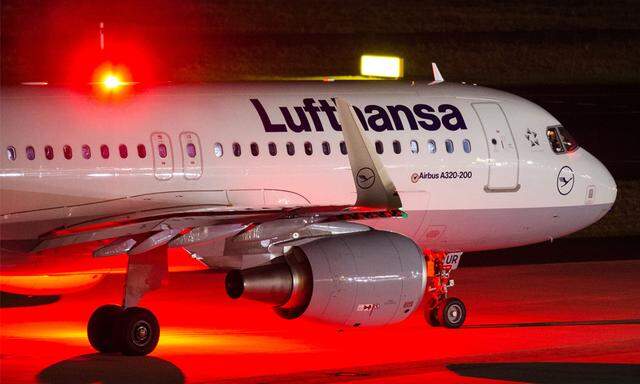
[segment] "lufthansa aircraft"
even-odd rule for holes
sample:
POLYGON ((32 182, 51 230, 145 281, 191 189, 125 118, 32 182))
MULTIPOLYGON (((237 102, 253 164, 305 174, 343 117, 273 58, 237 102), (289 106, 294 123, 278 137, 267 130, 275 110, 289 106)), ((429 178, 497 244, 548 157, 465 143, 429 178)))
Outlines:
POLYGON ((95 93, 48 86, 23 86, 1 90, 0 226, 2 245, 2 291, 21 293, 38 292, 57 293, 92 285, 108 272, 127 272, 122 305, 105 305, 97 309, 88 322, 88 340, 96 350, 143 356, 154 350, 159 338, 159 325, 152 312, 137 305, 147 291, 158 288, 171 267, 171 248, 183 249, 207 268, 227 271, 226 294, 267 302, 284 318, 306 317, 352 327, 391 324, 405 319, 419 307, 424 296, 430 324, 453 328, 463 325, 467 311, 461 300, 448 296, 451 271, 457 268, 462 252, 512 247, 550 240, 580 230, 605 216, 617 197, 616 183, 602 163, 575 142, 565 128, 544 109, 515 95, 482 87, 441 82, 330 82, 246 83, 191 86, 162 86, 146 88, 115 81, 104 83, 112 91, 95 93), (126 270, 105 267, 108 261, 126 256, 126 270), (70 257, 80 249, 89 255, 83 258, 70 257))

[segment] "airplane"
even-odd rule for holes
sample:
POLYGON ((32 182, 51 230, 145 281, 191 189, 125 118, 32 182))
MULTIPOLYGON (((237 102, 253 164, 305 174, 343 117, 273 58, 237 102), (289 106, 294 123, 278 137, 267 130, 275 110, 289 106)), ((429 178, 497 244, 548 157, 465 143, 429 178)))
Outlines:
POLYGON ((387 325, 404 320, 424 303, 429 324, 458 329, 467 318, 464 302, 448 294, 463 252, 506 248, 547 241, 573 233, 601 219, 616 201, 616 183, 604 165, 578 144, 556 118, 536 104, 515 95, 485 87, 445 82, 434 64, 435 81, 279 82, 145 86, 109 78, 103 88, 75 89, 50 85, 8 87, 2 90, 0 184, 1 290, 18 293, 57 293, 94 286, 106 273, 126 273, 122 304, 99 306, 88 321, 88 341, 98 351, 137 355, 151 354, 158 342, 161 329, 153 312, 138 305, 148 291, 159 288, 173 265, 171 253, 182 249, 201 267, 226 272, 225 289, 229 296, 268 302, 283 319, 303 317, 350 327, 387 325), (126 265, 118 269, 108 262, 126 257, 126 265))

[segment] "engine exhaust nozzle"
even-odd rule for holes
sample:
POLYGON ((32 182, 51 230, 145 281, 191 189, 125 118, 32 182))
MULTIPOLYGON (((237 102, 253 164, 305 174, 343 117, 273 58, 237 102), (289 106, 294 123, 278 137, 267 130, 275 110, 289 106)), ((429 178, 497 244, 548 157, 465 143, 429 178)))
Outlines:
POLYGON ((311 299, 313 288, 313 280, 310 265, 303 252, 296 247, 290 253, 275 259, 269 264, 241 270, 233 270, 228 273, 225 279, 225 288, 229 297, 236 299, 241 297, 272 304, 279 315, 286 318, 294 318, 300 316, 306 309, 311 299))
POLYGON ((258 301, 266 302, 276 305, 282 305, 288 302, 293 289, 293 277, 290 269, 286 262, 279 262, 271 264, 240 270, 234 270, 229 272, 225 279, 225 286, 228 296, 234 299, 242 297, 258 301))

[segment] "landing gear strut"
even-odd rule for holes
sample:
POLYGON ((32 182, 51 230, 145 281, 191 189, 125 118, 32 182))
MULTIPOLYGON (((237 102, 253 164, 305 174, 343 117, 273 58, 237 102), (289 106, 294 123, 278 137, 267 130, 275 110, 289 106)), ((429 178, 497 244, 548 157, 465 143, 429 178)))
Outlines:
MULTIPOLYGON (((160 334, 159 322, 152 312, 147 309, 137 306, 143 295, 149 291, 159 288, 167 273, 167 245, 156 246, 137 252, 135 248, 129 251, 129 257, 122 306, 112 305, 104 305, 95 310, 88 323, 87 330, 88 339, 93 348, 102 353, 120 352, 125 355, 146 355, 152 352, 158 343, 160 334)), ((141 246, 147 244, 143 242, 141 246)))
POLYGON ((427 306, 425 309, 425 317, 428 323, 433 326, 444 326, 448 328, 458 328, 464 323, 466 316, 466 308, 463 302, 459 299, 452 297, 448 297, 448 289, 454 286, 454 280, 450 278, 450 273, 457 268, 462 253, 458 253, 430 252, 426 252, 428 271, 428 278, 427 289, 425 293, 427 296, 427 306))
POLYGON ((160 331, 158 321, 151 311, 140 307, 123 308, 115 305, 104 305, 95 310, 88 323, 87 332, 90 343, 97 351, 104 353, 120 352, 125 355, 146 355, 153 351, 158 343, 160 331))

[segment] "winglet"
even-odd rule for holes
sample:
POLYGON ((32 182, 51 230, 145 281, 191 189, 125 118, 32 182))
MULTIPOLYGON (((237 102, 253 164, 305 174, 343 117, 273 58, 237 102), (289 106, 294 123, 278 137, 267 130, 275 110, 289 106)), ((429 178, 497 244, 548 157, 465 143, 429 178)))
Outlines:
POLYGON ((432 62, 432 68, 434 76, 434 81, 430 83, 430 85, 439 83, 444 82, 444 79, 440 72, 436 63, 434 62, 432 62))
POLYGON ((377 154, 373 151, 370 142, 364 137, 355 117, 353 109, 349 103, 341 98, 337 98, 336 103, 338 114, 342 128, 343 137, 348 151, 348 156, 357 192, 356 206, 363 207, 394 209, 401 208, 402 203, 395 186, 389 177, 377 154))

